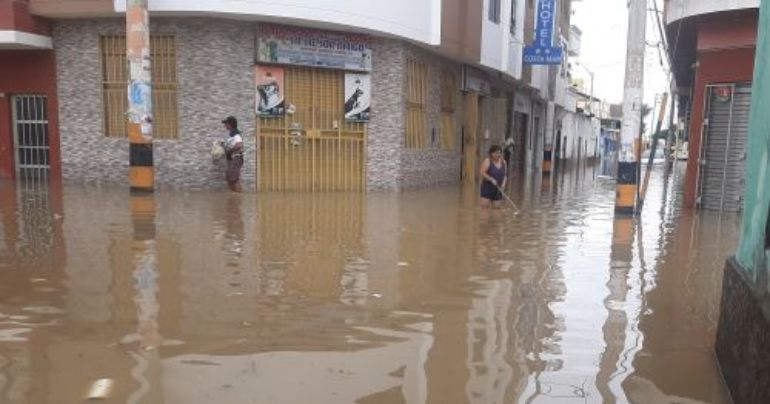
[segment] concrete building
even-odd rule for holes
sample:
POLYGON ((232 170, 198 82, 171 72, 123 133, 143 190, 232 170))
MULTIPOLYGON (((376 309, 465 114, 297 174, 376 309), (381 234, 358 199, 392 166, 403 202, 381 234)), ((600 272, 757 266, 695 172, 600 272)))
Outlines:
MULTIPOLYGON (((513 139, 512 163, 537 175, 551 149, 559 127, 557 111, 565 106, 567 82, 567 66, 527 66, 522 63, 523 44, 532 42, 537 2, 516 0, 448 0, 373 2, 323 0, 278 4, 254 0, 245 2, 153 0, 149 2, 153 85, 155 172, 157 186, 199 189, 223 187, 223 166, 210 160, 211 143, 225 136, 220 121, 229 114, 237 117, 246 140, 246 155, 242 178, 245 187, 265 191, 308 190, 394 190, 475 180, 478 164, 491 144, 513 139)), ((125 0, 66 1, 62 0, 0 0, 0 70, 0 177, 46 179, 93 183, 125 183, 129 169, 129 148, 126 136, 127 72, 125 57, 125 0)), ((566 48, 570 39, 570 0, 556 3, 554 37, 566 48)))
POLYGON ((767 340, 770 333, 770 205, 770 179, 768 165, 768 151, 770 147, 770 28, 770 3, 762 0, 759 20, 755 62, 756 66, 752 84, 753 93, 748 132, 745 178, 745 199, 739 245, 735 255, 727 260, 722 281, 722 292, 715 350, 721 372, 735 404, 770 402, 770 373, 767 368, 770 363, 770 345, 767 340))
POLYGON ((685 185, 685 206, 722 211, 739 211, 743 208, 744 172, 747 132, 751 99, 751 87, 756 43, 759 0, 668 0, 665 7, 667 40, 677 86, 680 116, 686 127, 686 134, 689 139, 689 157, 685 185))

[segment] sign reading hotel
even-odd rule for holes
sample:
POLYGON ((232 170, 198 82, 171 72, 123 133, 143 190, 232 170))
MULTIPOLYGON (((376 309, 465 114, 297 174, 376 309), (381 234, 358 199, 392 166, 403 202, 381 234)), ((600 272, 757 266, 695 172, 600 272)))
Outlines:
POLYGON ((534 43, 525 47, 523 53, 523 60, 525 64, 538 65, 558 65, 562 63, 563 51, 561 47, 554 47, 553 44, 554 19, 556 10, 555 4, 556 0, 539 0, 537 9, 535 35, 534 43))
POLYGON ((297 65, 355 71, 362 71, 369 72, 372 68, 372 50, 366 37, 360 35, 328 32, 319 30, 268 25, 264 25, 259 27, 257 42, 257 63, 297 65))

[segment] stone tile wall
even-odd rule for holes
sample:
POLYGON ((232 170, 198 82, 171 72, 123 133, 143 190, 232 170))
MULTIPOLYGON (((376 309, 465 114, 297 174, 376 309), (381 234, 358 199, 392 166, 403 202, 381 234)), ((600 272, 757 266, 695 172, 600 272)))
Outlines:
POLYGON ((373 41, 372 92, 371 119, 368 125, 367 154, 367 178, 369 190, 397 190, 401 181, 401 152, 403 148, 406 125, 405 113, 406 61, 403 44, 399 40, 377 39, 373 41))
MULTIPOLYGON (((224 188, 224 167, 212 163, 209 155, 212 140, 224 138, 225 133, 220 122, 227 115, 237 116, 246 142, 246 162, 242 174, 244 189, 253 189, 256 178, 255 152, 254 129, 254 91, 253 79, 254 31, 252 23, 228 20, 191 18, 181 19, 158 19, 152 20, 151 32, 174 35, 176 40, 178 86, 179 140, 155 140, 156 183, 160 187, 179 187, 189 189, 224 188)), ((54 24, 53 36, 56 49, 60 118, 62 168, 64 181, 72 182, 128 184, 128 139, 106 138, 103 132, 103 109, 99 36, 124 33, 125 28, 123 19, 96 19, 91 20, 61 20, 54 24)))
MULTIPOLYGON (((209 154, 212 141, 225 137, 220 120, 230 113, 238 118, 246 141, 246 162, 242 173, 244 189, 255 189, 256 171, 253 65, 256 28, 254 23, 210 18, 156 18, 152 22, 151 32, 174 35, 176 40, 178 86, 179 140, 155 140, 156 182, 158 186, 191 189, 224 189, 224 167, 211 162, 209 154)), ((369 190, 395 190, 458 183, 460 179, 462 117, 462 97, 458 91, 455 111, 456 149, 447 151, 441 148, 441 79, 443 70, 450 69, 461 75, 461 64, 399 40, 373 37, 372 116, 368 129, 366 170, 369 190), (406 62, 409 57, 429 65, 428 130, 428 146, 421 150, 409 150, 404 147, 406 108, 406 62)), ((54 25, 53 36, 56 45, 63 179, 70 182, 128 184, 128 141, 124 138, 106 138, 103 132, 103 109, 99 39, 101 35, 121 34, 125 31, 123 19, 58 20, 54 25)), ((490 138, 479 141, 480 155, 493 143, 502 143, 505 135, 499 124, 505 119, 500 97, 485 97, 482 134, 489 128, 490 138)), ((493 81, 496 88, 503 84, 493 81)))
MULTIPOLYGON (((429 138, 425 149, 417 150, 402 148, 401 163, 401 181, 400 188, 404 189, 417 188, 443 184, 451 184, 460 182, 462 110, 461 95, 458 90, 455 111, 455 142, 456 148, 452 150, 442 150, 441 145, 441 111, 442 71, 447 70, 454 70, 459 78, 461 74, 461 65, 411 45, 403 44, 406 57, 427 64, 429 81, 428 87, 428 134, 429 138)), ((406 98, 406 86, 401 95, 406 98)), ((401 135, 403 145, 405 135, 403 131, 401 135)))

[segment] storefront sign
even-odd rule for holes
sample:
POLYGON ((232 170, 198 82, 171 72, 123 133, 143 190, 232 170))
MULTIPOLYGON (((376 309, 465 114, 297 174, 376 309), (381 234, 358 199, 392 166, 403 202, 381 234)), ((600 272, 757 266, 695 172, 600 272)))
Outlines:
POLYGON ((278 117, 283 116, 285 112, 284 93, 284 70, 280 67, 258 65, 255 69, 256 97, 257 115, 264 118, 278 117))
POLYGON ((264 25, 259 28, 257 43, 257 63, 268 63, 298 65, 358 71, 372 71, 372 50, 366 37, 361 35, 328 32, 318 30, 287 27, 271 25, 264 25))
POLYGON ((371 80, 370 75, 365 74, 345 73, 345 120, 355 122, 369 122, 371 99, 371 80))
POLYGON ((716 86, 713 91, 716 101, 723 103, 726 103, 730 101, 732 97, 732 86, 716 86))
POLYGON ((562 63, 563 55, 563 51, 561 47, 554 47, 553 44, 554 19, 556 11, 555 0, 539 0, 538 5, 536 19, 535 39, 532 45, 525 46, 523 53, 523 57, 524 63, 536 65, 558 65, 562 63))
POLYGON ((485 73, 477 69, 467 66, 463 66, 463 91, 467 91, 476 92, 485 95, 491 95, 491 85, 487 79, 485 73))

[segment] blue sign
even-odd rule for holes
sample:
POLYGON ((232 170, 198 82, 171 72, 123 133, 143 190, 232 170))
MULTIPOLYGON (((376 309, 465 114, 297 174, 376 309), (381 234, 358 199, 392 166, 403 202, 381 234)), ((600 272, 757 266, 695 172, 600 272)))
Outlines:
POLYGON ((562 47, 553 47, 553 31, 554 19, 556 11, 555 6, 555 0, 539 0, 538 5, 536 18, 535 37, 533 45, 525 46, 523 53, 523 60, 526 64, 549 65, 558 65, 562 63, 563 55, 562 47))

